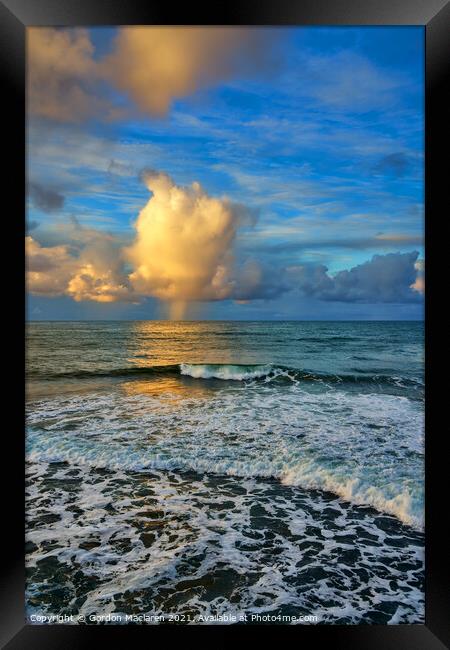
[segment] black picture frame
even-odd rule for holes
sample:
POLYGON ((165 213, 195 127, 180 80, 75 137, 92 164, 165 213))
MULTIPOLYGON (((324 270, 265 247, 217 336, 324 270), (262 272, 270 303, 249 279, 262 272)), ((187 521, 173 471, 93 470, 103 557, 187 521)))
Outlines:
MULTIPOLYGON (((15 255, 17 285, 8 282, 5 301, 18 306, 8 316, 8 335, 17 334, 13 367, 8 368, 8 382, 4 390, 10 390, 18 400, 15 410, 15 424, 4 428, 2 520, 6 523, 2 537, 6 545, 2 562, 0 644, 10 650, 78 648, 105 641, 105 635, 113 635, 116 644, 131 643, 130 635, 138 634, 142 644, 145 626, 34 626, 25 624, 24 601, 24 473, 23 396, 24 315, 22 296, 24 282, 25 138, 25 33, 28 26, 161 25, 421 25, 425 27, 426 50, 425 233, 427 256, 426 345, 426 617, 424 625, 293 626, 264 628, 264 634, 291 635, 306 649, 317 643, 336 648, 434 650, 450 647, 450 607, 448 575, 449 559, 445 500, 448 457, 443 451, 446 434, 444 379, 446 333, 444 315, 429 302, 439 300, 437 284, 444 271, 439 265, 445 260, 444 207, 448 200, 448 153, 445 140, 448 97, 446 90, 450 58, 450 3, 446 0, 262 0, 242 0, 201 7, 187 3, 174 10, 168 3, 133 0, 0 0, 0 66, 4 108, 4 148, 9 198, 7 243, 15 255)), ((195 634, 201 637, 213 633, 214 644, 227 644, 236 636, 251 640, 256 628, 235 626, 194 626, 157 629, 151 625, 151 634, 145 640, 155 642, 155 633, 164 634, 165 643, 181 633, 185 642, 192 643, 195 634)))

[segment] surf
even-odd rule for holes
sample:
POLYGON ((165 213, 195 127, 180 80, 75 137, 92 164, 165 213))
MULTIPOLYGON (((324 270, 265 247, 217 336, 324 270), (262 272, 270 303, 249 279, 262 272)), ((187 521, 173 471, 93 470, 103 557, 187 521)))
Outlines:
POLYGON ((423 382, 415 378, 401 377, 395 374, 377 373, 373 371, 362 371, 351 373, 326 373, 269 363, 263 364, 186 363, 177 364, 132 366, 119 368, 108 368, 92 370, 82 370, 48 373, 41 377, 41 373, 28 373, 29 378, 41 378, 49 381, 69 379, 87 379, 99 377, 108 378, 150 378, 165 376, 178 376, 207 381, 211 379, 234 382, 249 382, 253 380, 267 382, 289 382, 293 383, 311 381, 336 384, 367 384, 371 383, 386 384, 407 387, 423 387, 423 382))

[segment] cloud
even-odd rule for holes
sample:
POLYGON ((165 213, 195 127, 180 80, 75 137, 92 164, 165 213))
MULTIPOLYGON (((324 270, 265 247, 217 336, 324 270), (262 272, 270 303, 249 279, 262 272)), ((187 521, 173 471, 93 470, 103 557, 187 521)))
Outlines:
POLYGON ((27 29, 27 91, 28 111, 39 116, 61 122, 82 122, 93 114, 99 107, 99 101, 94 92, 94 85, 98 80, 97 65, 93 58, 94 48, 86 29, 59 29, 38 27, 27 29))
POLYGON ((373 170, 376 174, 388 174, 399 177, 403 176, 411 167, 411 162, 409 156, 402 152, 396 152, 384 156, 374 165, 373 170))
POLYGON ((30 292, 37 295, 50 296, 63 295, 66 291, 68 283, 73 274, 76 272, 76 262, 70 253, 68 246, 64 245, 49 247, 43 247, 30 236, 26 236, 25 241, 26 262, 27 270, 27 287, 30 292))
MULTIPOLYGON (((67 295, 78 301, 89 300, 99 302, 129 301, 136 302, 143 296, 152 296, 170 303, 173 317, 181 317, 188 302, 201 301, 212 301, 252 294, 262 282, 263 276, 255 265, 235 265, 233 247, 238 227, 253 225, 257 214, 244 206, 222 198, 210 197, 196 181, 189 187, 178 187, 168 175, 147 168, 140 174, 152 195, 135 222, 136 236, 131 245, 126 246, 115 236, 84 227, 73 216, 70 222, 58 230, 60 238, 64 237, 64 244, 43 246, 29 235, 26 239, 28 289, 32 293, 49 296, 67 295)), ((266 294, 271 293, 267 282, 266 294)))
POLYGON ((117 241, 112 237, 91 229, 86 229, 87 233, 83 233, 84 229, 80 228, 85 243, 77 259, 77 268, 67 286, 67 294, 71 296, 77 301, 89 300, 99 302, 138 302, 139 300, 132 290, 127 276, 124 270, 124 262, 121 249, 117 241))
POLYGON ((236 302, 244 304, 252 300, 260 299, 267 300, 274 299, 293 288, 292 282, 285 268, 276 267, 263 264, 254 260, 247 260, 238 270, 236 274, 232 297, 236 302))
MULTIPOLYGON (((27 253, 28 287, 31 293, 50 296, 67 295, 77 301, 116 302, 137 302, 144 296, 156 298, 170 304, 171 318, 182 318, 188 303, 229 300, 244 303, 253 300, 270 300, 292 291, 324 301, 364 303, 406 303, 420 301, 423 290, 423 261, 418 259, 418 252, 375 255, 369 260, 350 269, 330 275, 326 266, 312 263, 291 266, 271 265, 248 258, 237 258, 235 243, 240 228, 256 225, 256 214, 244 206, 231 202, 227 197, 211 197, 196 181, 187 187, 179 186, 165 173, 147 169, 140 175, 152 195, 135 222, 135 238, 128 246, 116 236, 81 226, 75 218, 59 233, 65 236, 65 245, 43 246, 30 236, 26 237, 27 253)), ((404 243, 404 235, 380 235, 375 239, 380 245, 384 240, 404 243)))
POLYGON ((329 274, 326 265, 310 263, 302 265, 283 267, 269 266, 252 260, 247 262, 238 270, 232 296, 236 302, 246 303, 252 300, 270 300, 293 291, 300 291, 303 295, 328 302, 363 303, 411 303, 420 301, 420 296, 423 292, 423 260, 417 260, 418 251, 410 253, 392 253, 384 255, 375 255, 369 260, 348 270, 341 271, 333 275, 329 274))
POLYGON ((113 90, 127 95, 140 112, 159 117, 166 115, 173 101, 232 77, 271 66, 271 47, 273 31, 238 27, 119 27, 111 53, 101 58, 95 57, 95 48, 86 29, 29 28, 28 41, 28 109, 33 114, 60 122, 82 122, 96 114, 112 120, 124 115, 123 102, 113 100, 113 90))
POLYGON ((290 271, 293 281, 306 295, 316 297, 322 300, 329 301, 371 303, 405 303, 417 301, 419 297, 417 291, 412 290, 412 286, 417 280, 417 270, 416 263, 419 253, 415 251, 410 253, 391 253, 384 255, 375 255, 369 260, 348 270, 343 270, 332 276, 328 274, 327 266, 319 265, 310 265, 291 267, 290 271))
POLYGON ((28 194, 34 206, 39 209, 45 212, 53 212, 63 207, 66 198, 61 194, 50 188, 34 182, 29 182, 27 186, 28 194))
POLYGON ((414 266, 417 272, 416 278, 413 284, 410 285, 410 288, 422 295, 425 293, 425 264, 424 260, 418 259, 414 266))
POLYGON ((261 31, 247 28, 212 27, 125 27, 119 30, 113 52, 104 62, 105 76, 115 86, 130 96, 141 111, 153 115, 161 116, 167 113, 173 100, 191 95, 197 90, 260 66, 265 61, 268 50, 261 31))
POLYGON ((137 302, 138 298, 134 294, 125 273, 121 250, 111 236, 90 229, 86 232, 79 226, 78 247, 69 245, 43 246, 30 236, 26 236, 27 287, 29 292, 37 295, 54 297, 64 295, 70 296, 76 301, 114 302, 118 301, 137 302))
POLYGON ((368 59, 361 55, 349 50, 343 50, 330 56, 311 56, 305 63, 304 76, 312 82, 309 88, 310 94, 321 102, 337 109, 349 110, 353 112, 363 112, 380 108, 384 108, 394 103, 396 99, 396 89, 406 82, 392 74, 386 75, 368 59))
MULTIPOLYGON (((264 241, 251 241, 247 246, 248 250, 260 251, 266 253, 284 253, 304 250, 341 248, 353 250, 396 248, 401 244, 405 246, 423 244, 423 235, 417 235, 405 233, 378 233, 380 234, 363 237, 343 237, 308 239, 298 237, 292 241, 281 241, 274 243, 268 243, 264 241)), ((290 227, 289 223, 279 226, 279 235, 294 237, 296 233, 300 232, 300 228, 290 227)), ((262 231, 263 237, 266 233, 262 231)))
POLYGON ((128 164, 117 161, 115 159, 111 159, 107 169, 108 174, 117 176, 130 177, 135 175, 135 171, 132 165, 128 163, 128 164))
POLYGON ((168 175, 156 172, 146 172, 144 176, 146 184, 153 195, 140 213, 135 224, 137 233, 134 243, 125 249, 125 256, 134 268, 129 280, 137 294, 155 297, 178 305, 177 310, 181 312, 186 302, 222 300, 231 296, 235 288, 233 245, 238 227, 252 222, 254 215, 243 206, 231 203, 227 198, 211 198, 196 181, 189 187, 178 187, 168 175))

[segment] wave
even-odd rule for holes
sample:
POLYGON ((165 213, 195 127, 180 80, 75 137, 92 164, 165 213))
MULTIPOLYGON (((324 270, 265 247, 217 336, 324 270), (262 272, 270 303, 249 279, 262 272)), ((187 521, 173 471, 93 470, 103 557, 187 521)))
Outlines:
POLYGON ((221 364, 180 364, 180 374, 197 379, 218 379, 232 381, 262 380, 266 382, 274 381, 281 382, 285 381, 290 382, 314 381, 326 383, 389 383, 404 386, 416 386, 421 384, 416 380, 385 374, 378 374, 374 371, 358 371, 353 374, 336 374, 320 373, 283 366, 277 366, 269 364, 263 365, 221 364))
POLYGON ((66 372, 45 374, 29 372, 28 377, 52 380, 77 379, 103 377, 121 377, 184 376, 201 380, 208 380, 212 379, 238 382, 246 382, 257 380, 266 382, 293 383, 308 381, 313 381, 325 383, 364 383, 389 384, 404 387, 418 387, 424 385, 420 380, 393 375, 377 373, 375 369, 359 370, 352 373, 322 373, 294 368, 286 366, 269 364, 198 364, 183 363, 176 364, 89 370, 78 370, 66 372))
POLYGON ((182 375, 189 376, 196 379, 218 379, 236 381, 243 381, 247 380, 268 378, 274 375, 282 369, 275 368, 270 365, 253 365, 231 364, 183 364, 180 364, 180 372, 182 375))
POLYGON ((356 506, 369 506, 381 513, 392 515, 402 522, 418 530, 422 530, 424 526, 422 500, 414 497, 408 489, 392 492, 365 482, 361 477, 343 477, 335 475, 331 468, 324 467, 311 460, 300 461, 286 464, 262 459, 258 461, 251 462, 234 458, 224 458, 213 453, 209 457, 188 455, 181 453, 168 457, 167 450, 163 453, 150 451, 135 453, 110 448, 106 451, 92 446, 82 450, 76 444, 70 443, 54 445, 52 441, 47 441, 30 450, 27 457, 30 462, 65 462, 84 465, 89 467, 134 472, 162 471, 177 472, 194 472, 200 475, 232 476, 243 479, 252 479, 275 480, 286 486, 295 487, 308 491, 316 490, 333 494, 356 506))
MULTIPOLYGON (((51 462, 58 460, 120 470, 143 471, 155 469, 179 471, 195 471, 200 474, 228 475, 245 478, 269 478, 288 485, 331 492, 353 503, 370 505, 413 525, 418 524, 422 516, 423 426, 423 406, 417 401, 400 396, 339 390, 331 391, 263 390, 246 389, 244 380, 235 382, 245 390, 201 391, 197 397, 188 393, 174 400, 170 392, 154 395, 122 391, 59 397, 38 401, 27 412, 27 449, 29 459, 51 462)), ((248 381, 260 382, 266 379, 257 378, 248 381)), ((209 380, 190 378, 192 382, 209 380)), ((200 373, 205 369, 197 367, 195 372, 200 373)), ((216 372, 220 367, 207 370, 216 372)))

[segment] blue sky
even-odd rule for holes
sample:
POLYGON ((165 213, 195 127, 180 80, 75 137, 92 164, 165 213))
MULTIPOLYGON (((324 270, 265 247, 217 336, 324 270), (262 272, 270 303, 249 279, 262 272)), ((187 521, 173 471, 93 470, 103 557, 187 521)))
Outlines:
MULTIPOLYGON (((184 317, 234 319, 422 319, 423 303, 421 292, 409 288, 412 267, 423 261, 423 144, 424 134, 423 31, 422 27, 302 28, 262 29, 262 38, 267 40, 267 62, 260 66, 237 65, 226 78, 209 81, 181 97, 174 96, 165 115, 153 115, 139 109, 129 94, 98 80, 95 95, 124 112, 113 120, 100 110, 77 124, 30 111, 28 118, 28 191, 27 218, 29 234, 41 249, 65 246, 74 256, 80 255, 80 231, 105 233, 121 246, 130 246, 136 236, 135 221, 151 197, 142 175, 148 168, 168 175, 178 187, 198 182, 209 197, 225 198, 244 207, 252 217, 239 224, 231 247, 235 267, 250 259, 259 265, 264 286, 237 300, 236 290, 222 299, 188 301, 184 317), (388 287, 384 269, 392 267, 392 281, 408 285, 388 287), (312 276, 326 279, 327 287, 310 282, 312 276), (376 255, 379 263, 367 267, 376 255), (403 265, 397 274, 397 259, 403 265)), ((150 290, 131 302, 118 300, 105 303, 94 300, 75 300, 63 290, 33 292, 33 281, 29 281, 29 319, 165 318, 167 305, 150 290)), ((113 50, 116 29, 89 29, 92 59, 100 61, 113 50)))

